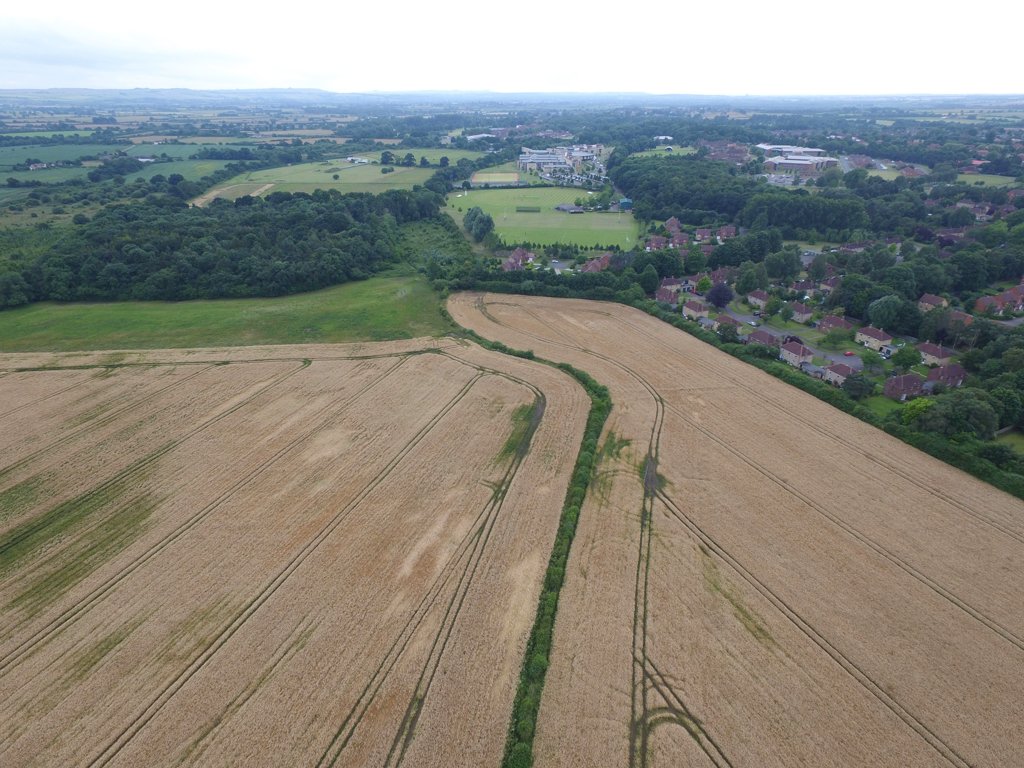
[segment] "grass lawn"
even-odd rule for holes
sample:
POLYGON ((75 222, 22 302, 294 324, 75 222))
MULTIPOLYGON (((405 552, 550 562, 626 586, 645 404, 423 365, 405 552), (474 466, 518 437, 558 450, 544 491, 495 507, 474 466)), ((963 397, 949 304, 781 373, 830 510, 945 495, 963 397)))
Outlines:
POLYGON ((873 169, 868 171, 868 176, 877 176, 889 181, 892 181, 898 178, 902 175, 899 170, 891 169, 881 170, 873 169))
POLYGON ((442 318, 440 299, 423 277, 407 274, 371 278, 306 294, 273 298, 208 300, 183 302, 138 302, 79 304, 42 303, 0 312, 0 352, 151 348, 168 348, 381 340, 443 335, 454 327, 442 318))
POLYGON ((1024 434, 1019 430, 1013 430, 996 437, 995 441, 1009 446, 1020 453, 1024 454, 1024 434))
POLYGON ((617 246, 630 250, 640 238, 640 226, 629 212, 610 213, 598 212, 570 214, 554 210, 561 203, 572 203, 578 198, 587 198, 586 189, 560 187, 523 187, 525 188, 487 190, 477 189, 452 193, 448 196, 448 212, 461 223, 464 212, 475 205, 493 217, 497 234, 507 243, 529 242, 538 244, 573 243, 583 246, 617 246), (517 212, 516 207, 540 207, 540 212, 528 213, 517 212))
POLYGON ((957 181, 973 185, 982 184, 986 186, 994 186, 999 187, 1012 185, 1016 181, 1015 177, 989 174, 958 174, 957 181))
POLYGON ((882 395, 874 395, 859 402, 881 418, 885 418, 890 413, 894 411, 898 411, 902 408, 902 404, 882 395))

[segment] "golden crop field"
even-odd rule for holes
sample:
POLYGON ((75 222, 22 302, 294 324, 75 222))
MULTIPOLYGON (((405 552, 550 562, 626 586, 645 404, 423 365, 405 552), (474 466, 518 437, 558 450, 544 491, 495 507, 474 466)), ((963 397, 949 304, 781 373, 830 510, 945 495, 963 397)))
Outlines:
POLYGON ((590 403, 581 387, 552 367, 499 355, 450 339, 385 343, 131 352, 0 355, 0 736, 0 766, 479 766, 500 764, 527 637, 590 403))
POLYGON ((586 371, 610 389, 613 403, 566 572, 534 744, 535 766, 701 766, 766 768, 776 766, 1019 766, 1024 747, 1024 504, 639 311, 616 304, 507 295, 458 294, 448 301, 453 319, 483 336, 586 371))

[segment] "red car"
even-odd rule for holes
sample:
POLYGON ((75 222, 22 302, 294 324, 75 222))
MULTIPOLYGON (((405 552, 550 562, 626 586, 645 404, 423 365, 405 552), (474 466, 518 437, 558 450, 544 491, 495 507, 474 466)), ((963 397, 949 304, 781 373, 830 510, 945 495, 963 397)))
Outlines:
POLYGON ((855 355, 855 351, 848 350, 844 352, 844 355, 849 357, 855 355))

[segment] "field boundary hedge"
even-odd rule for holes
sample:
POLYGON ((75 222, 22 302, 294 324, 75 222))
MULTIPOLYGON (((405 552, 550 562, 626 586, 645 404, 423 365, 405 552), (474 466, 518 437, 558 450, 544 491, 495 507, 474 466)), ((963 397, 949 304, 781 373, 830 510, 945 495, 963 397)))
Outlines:
POLYGON ((464 329, 465 336, 486 349, 517 357, 536 361, 557 368, 571 376, 584 388, 590 399, 591 405, 580 447, 563 504, 555 539, 549 559, 534 621, 524 654, 519 683, 511 714, 502 768, 530 768, 534 762, 532 749, 542 692, 549 663, 555 619, 571 546, 575 535, 581 507, 593 477, 600 435, 612 407, 609 391, 589 374, 566 363, 557 363, 537 357, 532 350, 516 350, 500 342, 488 340, 471 330, 464 329))

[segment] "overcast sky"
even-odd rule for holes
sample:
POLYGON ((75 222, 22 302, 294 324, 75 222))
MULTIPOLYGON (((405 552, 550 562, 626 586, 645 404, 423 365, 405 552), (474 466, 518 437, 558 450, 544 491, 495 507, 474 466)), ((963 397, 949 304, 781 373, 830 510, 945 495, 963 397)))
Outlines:
POLYGON ((0 88, 92 87, 317 88, 339 92, 444 90, 623 92, 733 95, 1023 93, 1024 77, 1017 40, 1024 11, 1011 0, 964 6, 885 0, 827 3, 796 0, 781 5, 726 2, 689 3, 657 1, 577 4, 534 0, 505 3, 461 0, 376 3, 354 0, 326 3, 227 3, 222 0, 178 0, 168 3, 62 0, 11 0, 0 7, 0 88))

